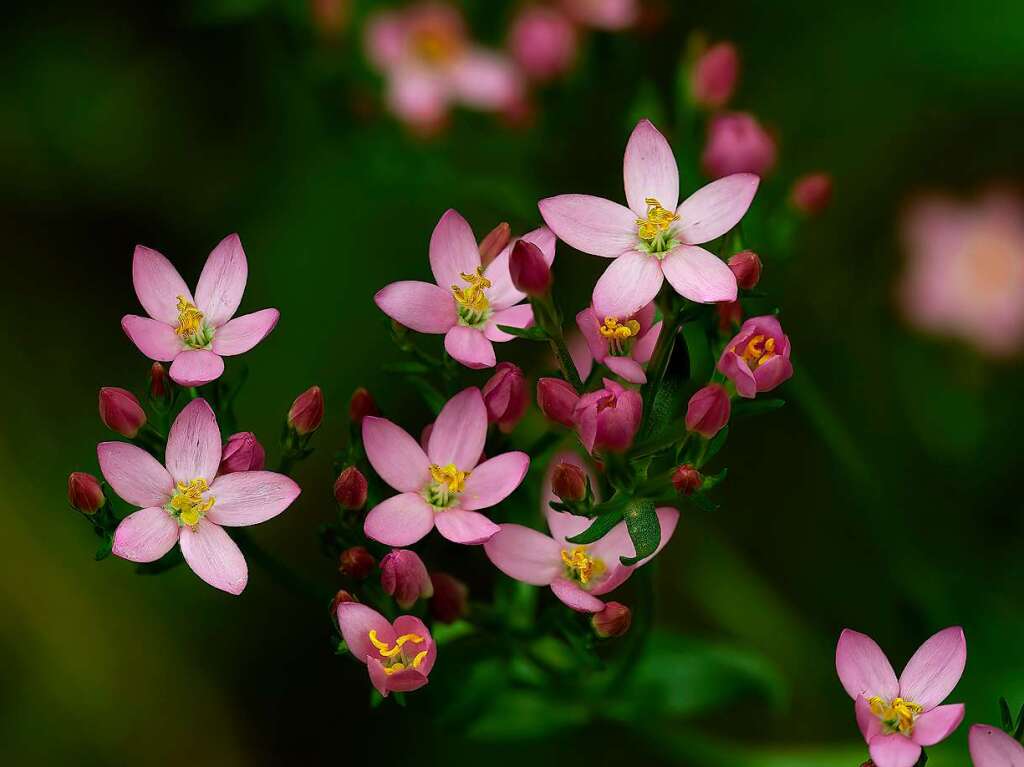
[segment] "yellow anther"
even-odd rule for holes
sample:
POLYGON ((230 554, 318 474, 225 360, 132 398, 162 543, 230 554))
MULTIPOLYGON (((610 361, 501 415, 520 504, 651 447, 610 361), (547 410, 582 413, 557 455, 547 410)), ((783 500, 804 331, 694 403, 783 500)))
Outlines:
POLYGON ((599 331, 603 337, 616 340, 625 340, 640 334, 641 327, 639 322, 631 319, 624 323, 620 323, 615 317, 605 317, 603 322, 600 327, 599 331))
POLYGON ((449 464, 442 466, 431 464, 429 470, 433 481, 439 485, 444 485, 448 493, 458 493, 463 491, 466 479, 470 476, 470 472, 459 471, 454 464, 449 464))
POLYGON ((376 630, 372 629, 368 632, 368 637, 370 641, 383 657, 390 658, 399 654, 403 645, 408 642, 419 643, 424 642, 423 638, 415 634, 407 634, 399 636, 395 641, 394 647, 380 640, 377 635, 376 630))
POLYGON ((204 478, 196 478, 186 483, 179 481, 176 485, 176 491, 170 501, 170 505, 184 525, 195 526, 204 514, 210 510, 215 504, 215 498, 211 496, 205 499, 202 494, 210 489, 207 482, 204 478))
POLYGON ((565 549, 562 550, 561 555, 562 560, 571 577, 578 581, 581 585, 585 585, 592 579, 601 575, 605 570, 605 566, 602 560, 593 557, 587 554, 584 546, 577 546, 571 552, 565 549))
POLYGON ((452 293, 458 303, 463 307, 473 312, 478 313, 486 312, 489 308, 489 303, 484 291, 492 287, 492 282, 483 276, 483 269, 481 265, 474 274, 461 273, 462 280, 467 283, 469 287, 461 288, 455 284, 451 286, 452 293))
POLYGON ((898 697, 887 702, 877 695, 868 700, 872 713, 881 720, 890 733, 898 732, 905 735, 910 735, 913 730, 916 718, 923 710, 922 706, 911 701, 898 697))
POLYGON ((664 208, 656 198, 648 197, 644 202, 648 206, 646 218, 635 220, 638 228, 638 235, 642 240, 649 241, 654 240, 657 236, 670 230, 673 223, 679 219, 678 215, 664 208))
POLYGON ((204 315, 195 305, 188 300, 185 296, 179 295, 177 299, 178 323, 175 329, 175 333, 182 338, 192 338, 198 336, 201 332, 203 328, 204 315))
POLYGON ((776 343, 775 339, 761 334, 754 336, 750 339, 740 355, 749 365, 757 367, 764 364, 777 354, 775 353, 776 343))
POLYGON ((412 668, 418 668, 422 662, 426 657, 430 651, 424 650, 417 654, 414 658, 412 662, 412 668))
POLYGON ((401 662, 397 662, 389 666, 384 667, 385 673, 389 675, 393 674, 406 668, 405 664, 401 662))

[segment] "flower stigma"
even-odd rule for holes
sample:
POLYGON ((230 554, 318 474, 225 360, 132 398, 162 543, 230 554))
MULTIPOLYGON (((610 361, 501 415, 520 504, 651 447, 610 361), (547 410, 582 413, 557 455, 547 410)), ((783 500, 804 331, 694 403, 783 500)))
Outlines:
POLYGON ((177 300, 178 322, 174 332, 188 345, 193 348, 199 349, 207 347, 212 339, 212 330, 205 323, 204 314, 183 295, 178 295, 177 300))
POLYGON ((913 731, 916 718, 923 710, 920 705, 897 697, 888 702, 877 695, 868 700, 872 713, 881 720, 886 730, 886 734, 898 733, 909 736, 913 731))
POLYGON ((588 554, 584 546, 577 546, 570 551, 566 549, 562 550, 561 557, 566 570, 567 577, 585 586, 593 579, 603 574, 607 570, 603 561, 588 554))
POLYGON ((491 314, 490 305, 484 291, 492 287, 492 283, 483 274, 483 266, 477 268, 475 273, 461 273, 462 280, 467 283, 468 287, 451 286, 452 293, 457 303, 457 307, 460 323, 469 327, 481 328, 491 314))
POLYGON ((425 496, 428 503, 437 508, 446 508, 452 504, 459 493, 463 491, 470 472, 460 471, 452 462, 444 466, 433 464, 429 466, 432 483, 426 488, 425 496))
POLYGON ((188 483, 177 481, 175 492, 168 505, 168 511, 177 518, 180 524, 189 526, 194 529, 200 520, 215 504, 215 499, 212 495, 204 499, 203 494, 209 490, 209 485, 204 478, 191 479, 188 483))
POLYGON ((678 240, 672 236, 673 232, 672 224, 679 219, 679 215, 664 208, 656 198, 648 197, 644 199, 647 206, 647 217, 636 219, 637 233, 640 240, 640 249, 656 255, 662 255, 678 245, 678 240))
POLYGON ((614 356, 623 356, 628 354, 633 340, 639 335, 641 328, 640 323, 633 318, 621 324, 615 317, 605 317, 599 328, 600 335, 609 342, 609 351, 614 356))

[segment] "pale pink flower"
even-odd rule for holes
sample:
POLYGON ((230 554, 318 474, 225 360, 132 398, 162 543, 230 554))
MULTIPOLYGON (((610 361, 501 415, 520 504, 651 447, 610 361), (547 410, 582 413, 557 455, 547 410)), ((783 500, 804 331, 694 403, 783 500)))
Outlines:
POLYGON ((593 519, 551 509, 549 502, 558 500, 551 487, 551 475, 554 467, 563 462, 577 465, 587 471, 593 487, 597 487, 596 479, 575 453, 564 453, 553 458, 545 480, 542 507, 551 535, 516 524, 502 524, 498 532, 483 546, 487 555, 498 569, 514 579, 537 586, 550 586, 555 595, 570 608, 582 612, 597 613, 604 609, 605 603, 597 597, 608 593, 626 581, 635 569, 647 563, 662 549, 674 533, 679 514, 675 508, 665 507, 656 509, 662 535, 657 550, 634 565, 623 565, 619 558, 634 556, 635 550, 624 521, 618 524, 602 538, 593 544, 584 545, 568 543, 566 539, 584 531, 593 523, 593 519))
MULTIPOLYGON (((499 325, 524 328, 533 324, 532 306, 523 302, 525 295, 513 286, 509 271, 509 257, 516 241, 512 240, 486 268, 482 266, 476 239, 467 221, 455 210, 449 210, 441 217, 430 239, 429 258, 435 282, 401 281, 389 284, 378 292, 374 299, 378 307, 396 322, 418 332, 445 335, 445 349, 456 360, 469 368, 487 368, 495 366, 496 359, 492 342, 505 342, 515 338, 499 329, 499 325)), ((555 240, 550 230, 542 227, 525 234, 522 239, 537 246, 550 266, 555 256, 555 240)))
POLYGON ((523 71, 534 80, 547 81, 567 71, 575 59, 577 48, 577 36, 575 28, 568 17, 555 8, 536 5, 523 7, 513 20, 509 31, 508 46, 512 56, 523 71))
POLYGON ((649 303, 630 317, 601 317, 590 307, 577 314, 577 324, 586 341, 593 359, 604 365, 627 381, 642 384, 647 381, 644 367, 651 357, 662 327, 662 321, 654 322, 655 308, 654 303, 649 303))
POLYGON ((579 24, 609 31, 618 31, 631 27, 637 20, 639 13, 638 0, 562 0, 561 5, 569 15, 579 24))
POLYGON ((732 381, 740 397, 753 398, 757 393, 772 390, 793 375, 793 368, 790 359, 791 347, 789 339, 784 333, 777 318, 770 315, 748 318, 741 327, 737 335, 727 343, 718 362, 717 368, 732 381))
POLYGON ((573 193, 540 200, 539 209, 545 221, 558 238, 577 249, 590 254, 615 259, 596 284, 593 294, 593 307, 598 316, 628 317, 655 299, 665 278, 682 297, 704 303, 735 300, 737 293, 736 279, 726 263, 699 246, 724 234, 737 224, 749 208, 759 183, 757 175, 736 174, 708 184, 677 206, 679 191, 678 167, 666 138, 647 120, 640 120, 629 139, 624 158, 624 187, 629 207, 601 198, 573 193))
POLYGON ((719 178, 738 173, 753 173, 763 177, 774 167, 777 157, 777 148, 775 138, 765 130, 754 116, 746 113, 717 114, 709 123, 707 140, 701 160, 704 173, 711 178, 719 178))
POLYGON ((984 724, 976 724, 969 730, 969 746, 971 757, 974 767, 1024 767, 1024 746, 1009 735, 998 729, 984 724))
POLYGON ((365 519, 364 532, 372 539, 391 546, 408 546, 420 540, 436 526, 441 535, 456 543, 481 544, 497 531, 498 527, 479 511, 500 503, 520 485, 529 466, 529 458, 524 452, 507 452, 478 464, 484 446, 487 429, 487 413, 480 389, 468 388, 447 402, 433 425, 425 451, 406 431, 386 419, 369 416, 363 419, 362 435, 368 460, 382 480, 400 493, 373 507, 365 519))
POLYGON ((103 442, 97 448, 100 467, 107 482, 125 502, 142 508, 122 520, 114 533, 112 553, 131 562, 153 562, 166 554, 178 542, 185 561, 200 578, 216 588, 237 595, 245 588, 248 572, 244 556, 223 527, 248 526, 269 520, 284 511, 298 496, 301 488, 286 475, 265 471, 242 471, 219 475, 222 452, 220 432, 212 408, 202 399, 194 399, 181 411, 169 430, 164 465, 143 449, 123 442, 103 442))
POLYGON ((842 632, 836 649, 836 669, 843 687, 855 702, 856 719, 876 767, 914 767, 923 747, 931 746, 947 738, 960 724, 964 715, 964 704, 940 705, 958 683, 965 667, 967 650, 963 631, 959 626, 941 630, 925 642, 909 661, 898 680, 885 654, 869 636, 847 629, 842 632))
POLYGON ((387 697, 390 692, 409 692, 424 686, 436 659, 437 650, 431 635, 425 625, 419 618, 409 615, 401 615, 392 623, 370 607, 357 602, 345 601, 337 605, 337 622, 343 638, 353 657, 366 665, 373 685, 382 696, 387 697))
POLYGON ((904 313, 913 325, 931 333, 960 338, 993 358, 1013 356, 1024 348, 1024 201, 1016 195, 1006 192, 992 192, 975 203, 963 203, 943 197, 923 198, 914 203, 904 219, 903 232, 908 261, 900 292, 904 313))
POLYGON ((194 297, 173 265, 161 253, 143 246, 136 246, 133 262, 133 280, 136 294, 148 317, 126 315, 122 320, 122 328, 143 354, 153 360, 172 363, 168 375, 181 386, 200 386, 218 378, 224 371, 223 357, 241 354, 253 348, 275 327, 279 317, 278 309, 266 309, 234 318, 247 282, 247 262, 238 234, 232 234, 222 240, 210 254, 199 278, 194 297))

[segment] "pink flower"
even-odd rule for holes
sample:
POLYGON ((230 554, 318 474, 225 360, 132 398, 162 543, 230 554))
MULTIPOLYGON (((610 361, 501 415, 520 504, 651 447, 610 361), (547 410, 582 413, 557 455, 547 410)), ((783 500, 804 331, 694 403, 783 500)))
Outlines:
POLYGON ((966 662, 966 641, 961 627, 950 627, 939 632, 925 642, 909 661, 898 680, 887 658, 877 644, 869 636, 847 629, 842 632, 836 649, 836 669, 843 687, 855 702, 856 719, 876 767, 913 767, 918 760, 922 748, 942 741, 958 727, 964 716, 964 704, 940 705, 958 683, 966 662))
POLYGON ((137 397, 127 390, 117 387, 102 387, 99 392, 98 405, 101 420, 109 429, 127 438, 134 438, 142 427, 147 423, 147 417, 137 397))
POLYGON ((415 552, 405 549, 394 549, 381 560, 381 586, 388 595, 393 596, 401 609, 408 609, 420 598, 430 598, 433 594, 433 586, 423 561, 415 552))
POLYGON ((745 398, 754 398, 757 393, 771 390, 792 376, 793 370, 790 360, 790 341, 782 331, 781 325, 774 316, 765 315, 750 318, 744 322, 736 336, 728 342, 718 362, 718 369, 733 382, 739 395, 745 398))
POLYGON ((740 65, 738 51, 732 42, 720 42, 707 49, 696 62, 691 73, 690 82, 691 95, 696 103, 706 107, 717 108, 723 107, 732 97, 738 77, 740 65))
POLYGON ((609 379, 603 379, 604 387, 581 396, 575 406, 573 415, 575 426, 581 442, 588 451, 601 450, 620 452, 631 446, 641 420, 643 404, 640 394, 636 390, 628 389, 609 379))
MULTIPOLYGON (((572 609, 582 612, 597 613, 604 609, 605 603, 597 597, 610 592, 627 580, 635 569, 645 564, 663 548, 674 532, 679 515, 677 509, 666 507, 656 509, 662 535, 656 552, 632 566, 623 565, 619 557, 636 555, 624 521, 618 524, 602 538, 593 544, 583 545, 569 543, 566 539, 582 533, 592 523, 592 519, 550 509, 549 502, 557 500, 551 488, 550 466, 541 505, 552 536, 517 524, 502 524, 498 532, 484 546, 487 556, 498 569, 514 579, 537 586, 550 586, 556 597, 572 609)), ((575 454, 565 453, 554 458, 551 467, 563 462, 573 463, 590 472, 575 454)), ((591 484, 596 487, 596 479, 591 475, 591 484)))
POLYGON ((1024 767, 1024 746, 1002 731, 987 725, 976 724, 969 730, 969 748, 974 767, 1024 767))
POLYGON ((654 322, 655 308, 654 303, 649 303, 633 315, 628 317, 599 316, 592 307, 581 311, 576 318, 577 324, 586 341, 593 359, 602 364, 627 381, 641 384, 647 382, 644 367, 651 357, 662 327, 662 321, 654 322))
POLYGON ((710 178, 719 178, 739 173, 751 173, 762 176, 768 173, 776 163, 777 149, 775 139, 760 124, 754 116, 746 113, 731 113, 714 116, 709 124, 707 141, 701 159, 703 170, 710 178))
POLYGON ((480 544, 489 539, 499 528, 479 511, 501 502, 520 485, 529 466, 529 457, 521 452, 504 453, 477 465, 484 447, 487 428, 486 408, 479 389, 469 387, 447 402, 431 429, 426 452, 407 432, 386 419, 368 416, 363 421, 362 434, 368 459, 380 478, 400 493, 373 507, 365 519, 364 532, 372 539, 391 546, 408 546, 420 540, 436 526, 441 535, 455 543, 480 544))
MULTIPOLYGON (((436 282, 402 281, 389 284, 377 293, 374 300, 380 309, 395 321, 418 332, 445 335, 445 349, 455 359, 469 368, 487 368, 495 366, 496 360, 492 342, 508 342, 514 337, 498 329, 498 325, 523 328, 533 324, 533 311, 529 304, 521 303, 526 296, 513 286, 509 272, 509 256, 516 241, 511 241, 486 268, 482 266, 476 241, 471 228, 464 218, 454 210, 448 210, 441 218, 431 237, 429 252, 430 265, 436 282)), ((522 239, 539 247, 549 266, 554 259, 556 242, 550 230, 542 227, 524 235, 522 239)))
POLYGON ((245 587, 248 573, 244 556, 224 528, 253 525, 271 519, 286 509, 300 493, 300 487, 287 476, 269 471, 242 471, 219 476, 222 453, 220 433, 214 413, 204 399, 194 399, 185 407, 172 424, 167 440, 165 467, 143 449, 123 442, 103 442, 97 448, 100 467, 107 482, 124 501, 142 508, 121 521, 114 534, 112 553, 132 562, 153 562, 167 553, 178 542, 183 556, 193 571, 211 586, 238 595, 245 587))
POLYGON ((913 204, 904 219, 903 232, 908 261, 901 287, 902 307, 909 321, 923 331, 960 338, 991 357, 1010 357, 1024 349, 1024 199, 1006 192, 992 192, 977 202, 965 203, 941 197, 921 199, 913 204))
POLYGON ((567 71, 575 58, 577 49, 577 38, 575 28, 569 19, 557 9, 536 5, 524 7, 517 15, 510 26, 508 45, 511 55, 525 73, 534 80, 547 81, 567 71))
POLYGON ((790 201, 795 208, 806 215, 816 215, 826 209, 831 201, 833 190, 833 181, 830 174, 823 172, 814 172, 800 177, 793 184, 790 194, 790 201))
POLYGON ((570 194, 543 199, 538 203, 542 217, 557 237, 571 246, 589 254, 615 259, 599 280, 593 292, 593 307, 598 317, 629 317, 651 302, 658 293, 665 278, 679 294, 694 301, 706 303, 735 300, 737 293, 736 278, 723 261, 698 245, 719 237, 738 223, 750 205, 760 180, 752 174, 736 174, 704 186, 677 207, 679 191, 678 169, 671 148, 662 134, 646 119, 639 122, 629 139, 624 158, 624 184, 628 207, 595 196, 570 194))
POLYGON ((711 439, 727 424, 730 416, 731 406, 729 395, 723 386, 716 383, 712 383, 698 390, 689 400, 685 419, 686 426, 689 431, 697 432, 706 439, 711 439))
POLYGON ((143 246, 136 246, 133 263, 133 278, 136 295, 149 317, 126 315, 122 320, 122 328, 143 354, 151 359, 164 362, 173 361, 168 375, 181 386, 199 386, 219 378, 225 368, 222 357, 241 354, 253 348, 275 327, 279 317, 278 309, 267 309, 233 318, 242 298, 247 278, 247 261, 237 233, 223 239, 210 254, 199 278, 194 297, 173 265, 162 254, 143 246))
POLYGON ((337 608, 337 622, 343 638, 352 656, 367 666, 371 682, 380 694, 386 698, 390 692, 409 692, 424 686, 436 659, 437 650, 428 629, 419 618, 409 615, 399 616, 392 624, 370 607, 356 602, 341 602, 337 608))
POLYGON ((616 31, 628 28, 634 24, 638 16, 638 7, 637 0, 562 0, 562 5, 566 12, 579 24, 605 30, 616 31))
POLYGON ((230 436, 224 446, 218 474, 222 475, 242 471, 251 471, 262 470, 265 465, 265 450, 252 432, 241 432, 230 436))
POLYGON ((497 365, 496 372, 483 386, 482 393, 487 411, 489 422, 498 424, 501 431, 506 433, 511 432, 522 417, 529 402, 529 396, 526 389, 526 380, 521 368, 511 362, 502 362, 497 365))
POLYGON ((559 378, 545 377, 538 380, 537 389, 537 404, 546 417, 555 422, 571 428, 575 426, 574 411, 579 400, 579 396, 575 389, 566 380, 559 378))

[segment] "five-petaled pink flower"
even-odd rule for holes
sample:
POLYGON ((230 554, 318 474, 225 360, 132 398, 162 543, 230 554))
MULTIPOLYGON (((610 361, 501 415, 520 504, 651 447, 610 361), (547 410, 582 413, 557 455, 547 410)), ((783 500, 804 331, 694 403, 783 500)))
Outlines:
POLYGON ((661 531, 660 542, 655 552, 634 565, 623 565, 619 557, 636 555, 625 522, 620 522, 598 541, 587 545, 569 543, 566 539, 580 534, 590 526, 592 519, 552 509, 548 503, 558 500, 551 487, 551 475, 555 467, 564 462, 579 466, 588 472, 592 487, 597 488, 596 479, 575 453, 563 453, 552 460, 545 480, 542 507, 551 535, 517 524, 502 524, 499 531, 484 546, 487 556, 498 569, 514 579, 537 586, 550 586, 554 594, 569 607, 580 612, 596 613, 604 609, 604 602, 597 597, 608 593, 626 581, 635 569, 645 564, 659 552, 673 535, 680 515, 675 508, 663 507, 656 509, 661 531))
POLYGON ((173 265, 159 252, 143 246, 136 246, 133 262, 133 282, 138 299, 149 317, 126 315, 122 320, 122 328, 143 354, 156 361, 173 362, 169 371, 171 378, 182 386, 199 386, 217 379, 224 371, 223 356, 234 356, 248 351, 261 341, 275 326, 279 317, 278 309, 266 309, 232 319, 241 301, 247 278, 247 262, 238 234, 232 234, 222 240, 210 254, 199 278, 194 297, 173 265))
POLYGON ((167 440, 165 466, 139 447, 121 442, 99 443, 97 450, 101 470, 108 483, 124 501, 142 508, 122 520, 114 534, 112 554, 133 562, 151 562, 161 558, 178 542, 184 559, 199 577, 216 588, 239 595, 247 583, 247 566, 241 551, 223 528, 253 525, 271 519, 286 509, 300 493, 299 485, 285 475, 267 471, 242 471, 218 475, 222 455, 221 436, 214 413, 204 399, 194 399, 185 407, 172 424, 167 440))
POLYGON ((1024 746, 1009 735, 998 729, 984 724, 977 724, 972 726, 969 732, 969 746, 971 757, 974 767, 1024 767, 1024 746))
POLYGON ((922 748, 942 741, 958 727, 964 716, 964 704, 940 705, 958 683, 966 663, 966 643, 962 627, 950 627, 939 632, 927 640, 912 657, 898 679, 884 653, 869 636, 847 629, 842 632, 836 649, 836 668, 843 687, 855 702, 856 719, 876 767, 913 767, 919 758, 922 748))
POLYGON ((479 388, 468 388, 446 403, 431 429, 426 451, 404 430, 387 419, 369 416, 363 419, 363 441, 369 462, 384 481, 400 493, 375 506, 365 518, 364 531, 369 538, 397 548, 410 545, 425 537, 435 525, 441 535, 458 544, 481 544, 497 532, 498 527, 479 511, 501 502, 520 485, 529 467, 529 458, 524 452, 507 452, 478 464, 484 446, 488 424, 486 408, 479 388))
POLYGON ((392 623, 370 607, 356 602, 341 602, 337 608, 337 620, 343 638, 349 650, 355 658, 366 665, 372 683, 382 696, 387 697, 390 692, 408 692, 424 686, 436 659, 436 646, 425 624, 417 616, 401 615, 392 623))
POLYGON ((661 320, 654 324, 655 306, 651 302, 630 317, 599 316, 592 307, 577 313, 576 321, 594 359, 631 383, 647 383, 644 367, 651 357, 662 326, 661 320))
MULTIPOLYGON (((379 308, 396 322, 422 333, 445 334, 445 348, 452 357, 467 367, 479 369, 493 367, 497 359, 491 342, 505 342, 515 337, 500 330, 499 325, 524 328, 533 324, 532 306, 523 302, 525 295, 514 287, 509 271, 509 258, 516 240, 510 241, 490 264, 482 266, 476 239, 467 221, 456 211, 448 210, 440 219, 432 234, 429 249, 429 260, 436 283, 401 281, 389 284, 376 294, 375 301, 379 308)), ((542 227, 524 235, 522 239, 537 246, 550 267, 555 255, 555 240, 550 230, 542 227)))
POLYGON ((718 363, 718 369, 732 381, 739 395, 745 398, 754 398, 757 393, 771 390, 793 376, 793 368, 790 359, 790 342, 776 317, 767 315, 749 318, 743 323, 738 334, 726 344, 718 363))
POLYGON ((541 200, 538 209, 557 237, 571 246, 589 254, 615 259, 598 281, 593 292, 593 307, 598 316, 627 317, 655 299, 665 279, 685 298, 704 303, 735 300, 737 293, 736 279, 724 261, 699 246, 725 234, 742 219, 752 201, 760 179, 749 173, 731 175, 706 185, 677 206, 679 191, 678 169, 672 150, 664 136, 646 119, 639 122, 629 139, 624 158, 624 185, 628 207, 602 198, 577 194, 562 195, 541 200))

